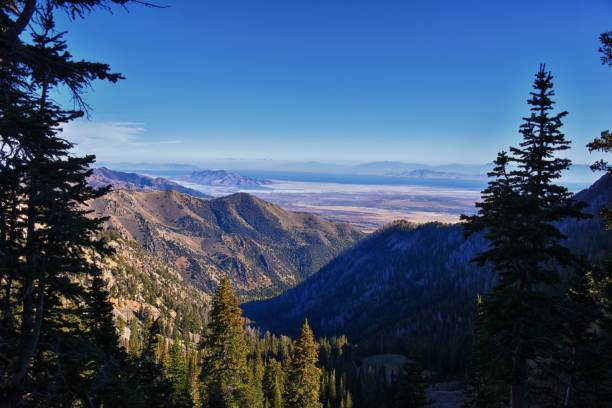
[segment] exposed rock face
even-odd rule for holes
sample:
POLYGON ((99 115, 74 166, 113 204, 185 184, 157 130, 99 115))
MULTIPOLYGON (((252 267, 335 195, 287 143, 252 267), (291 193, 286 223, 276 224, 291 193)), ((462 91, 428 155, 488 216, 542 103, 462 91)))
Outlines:
POLYGON ((207 312, 211 296, 189 284, 183 277, 179 270, 143 249, 138 243, 121 238, 115 233, 109 231, 106 238, 116 254, 104 259, 101 265, 108 285, 116 323, 120 332, 122 344, 128 349, 143 339, 152 321, 159 319, 164 336, 171 338, 174 330, 178 330, 196 344, 207 317, 207 312))
POLYGON ((317 271, 332 259, 363 238, 364 234, 349 225, 329 222, 309 214, 288 212, 279 207, 247 194, 242 193, 207 201, 173 191, 142 192, 119 190, 92 201, 90 205, 96 215, 109 217, 108 226, 121 232, 125 237, 137 241, 149 252, 181 271, 186 281, 208 293, 212 293, 222 276, 228 276, 240 294, 249 298, 269 296, 289 287, 294 286, 317 271))

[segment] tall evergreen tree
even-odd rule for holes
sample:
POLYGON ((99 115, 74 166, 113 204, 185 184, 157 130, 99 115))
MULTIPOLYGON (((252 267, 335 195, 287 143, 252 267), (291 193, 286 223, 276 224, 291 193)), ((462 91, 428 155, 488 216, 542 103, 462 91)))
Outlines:
POLYGON ((482 296, 478 294, 476 304, 476 315, 474 327, 472 352, 468 363, 466 387, 466 398, 463 406, 466 408, 501 408, 505 406, 504 399, 507 393, 499 373, 505 371, 498 369, 505 363, 499 359, 500 355, 496 350, 493 340, 486 331, 486 318, 484 300, 482 296))
POLYGON ((490 264, 499 278, 497 284, 488 295, 486 310, 489 332, 502 347, 503 358, 509 361, 510 404, 512 408, 528 407, 528 380, 532 371, 527 362, 546 357, 557 323, 559 299, 557 286, 560 282, 559 268, 573 263, 571 252, 562 244, 565 238, 554 223, 569 218, 583 218, 587 216, 581 212, 584 205, 574 202, 567 188, 554 183, 571 164, 568 159, 560 158, 556 154, 569 148, 569 142, 560 130, 565 112, 552 115, 554 93, 552 75, 542 66, 536 76, 530 99, 531 112, 519 129, 523 139, 518 148, 511 148, 511 156, 500 154, 488 188, 483 193, 483 202, 478 204, 478 214, 464 218, 467 222, 466 228, 468 233, 484 229, 491 246, 475 259, 481 264, 490 264), (516 169, 509 172, 506 166, 509 161, 516 164, 516 169))
POLYGON ((0 3, 0 152, 0 304, 0 355, 9 357, 0 359, 0 406, 36 405, 45 406, 127 406, 129 398, 122 369, 128 366, 126 355, 118 346, 105 284, 94 262, 97 253, 108 253, 98 235, 103 220, 92 218, 84 208, 86 202, 105 193, 107 189, 93 190, 86 182, 94 156, 77 157, 71 154, 74 145, 60 136, 61 126, 83 115, 87 109, 81 93, 95 80, 117 81, 122 78, 105 64, 73 60, 63 34, 55 28, 55 13, 66 12, 71 18, 81 18, 98 8, 107 9, 114 4, 125 5, 130 0, 16 0, 0 3), (73 109, 64 109, 52 98, 59 90, 66 90, 76 103, 73 109))
POLYGON ((244 327, 244 321, 237 297, 235 295, 228 279, 224 277, 213 299, 209 323, 203 337, 201 348, 203 355, 202 367, 203 401, 203 406, 212 408, 223 407, 247 407, 249 403, 249 391, 247 361, 248 349, 244 327))
MULTIPOLYGON (((113 322, 113 310, 108 298, 108 294, 101 270, 97 268, 97 262, 91 265, 91 285, 88 292, 89 306, 86 312, 82 316, 83 324, 90 328, 88 344, 96 346, 97 351, 93 356, 91 368, 95 374, 90 386, 94 389, 89 390, 84 396, 96 406, 109 405, 121 406, 126 405, 133 393, 124 372, 130 370, 130 362, 126 352, 118 347, 119 341, 118 335, 113 322)), ((101 249, 96 253, 91 255, 94 260, 100 257, 101 249)), ((142 394, 136 396, 142 399, 142 394)))
POLYGON ((251 399, 250 408, 263 408, 265 399, 263 382, 264 378, 265 369, 263 361, 262 350, 258 341, 249 361, 249 381, 250 401, 251 399))
POLYGON ((408 362, 402 369, 396 383, 396 389, 395 406, 403 408, 420 408, 429 406, 430 402, 426 395, 426 387, 421 366, 415 362, 408 362))
POLYGON ((132 361, 128 368, 129 379, 128 384, 133 391, 133 395, 130 400, 129 407, 158 408, 167 407, 173 392, 172 384, 165 377, 162 366, 157 361, 156 354, 162 340, 160 333, 159 317, 148 326, 143 350, 140 356, 135 357, 131 357, 132 361))
POLYGON ((199 360, 200 360, 197 349, 188 351, 188 369, 189 391, 194 407, 198 408, 202 405, 201 398, 201 392, 200 371, 199 360))
POLYGON ((177 338, 175 338, 171 346, 164 365, 166 378, 171 384, 173 389, 170 400, 173 407, 188 407, 192 406, 192 403, 189 391, 189 383, 188 370, 185 350, 181 341, 177 338))
MULTIPOLYGON (((612 152, 612 134, 609 129, 601 132, 600 137, 595 139, 587 145, 589 152, 599 151, 599 152, 608 154, 612 152)), ((601 45, 599 49, 602 64, 612 67, 612 31, 603 33, 600 36, 600 41, 601 45)), ((604 171, 612 175, 612 167, 605 159, 600 159, 591 166, 592 171, 604 171)), ((608 207, 604 207, 602 210, 602 215, 606 221, 608 229, 612 228, 612 209, 608 207)))
MULTIPOLYGON (((602 64, 612 67, 612 32, 605 32, 600 35, 600 40, 601 46, 599 50, 601 57, 602 64)), ((600 138, 593 139, 595 140, 587 145, 590 152, 597 151, 608 153, 612 152, 612 135, 609 130, 601 132, 600 138)), ((605 160, 599 160, 592 165, 592 170, 605 171, 608 173, 612 173, 612 168, 605 160)))
MULTIPOLYGON (((583 267, 578 270, 566 295, 564 305, 564 313, 568 317, 563 327, 563 334, 558 345, 561 363, 551 368, 561 379, 561 394, 555 402, 562 401, 563 407, 574 406, 586 407, 605 406, 612 396, 612 391, 610 374, 612 370, 612 317, 612 261, 607 258, 588 269, 583 267)), ((612 132, 606 130, 586 146, 590 153, 597 152, 608 154, 612 151, 612 132)), ((600 35, 600 51, 602 64, 612 66, 612 32, 605 32, 600 35)), ((606 159, 602 158, 591 165, 591 170, 607 172, 608 177, 612 174, 612 167, 606 159)), ((612 229, 612 207, 603 206, 600 213, 607 230, 612 229)))
POLYGON ((288 379, 285 398, 285 403, 288 408, 321 408, 322 406, 319 397, 321 370, 317 367, 318 359, 318 354, 317 345, 312 331, 306 319, 302 327, 300 336, 296 342, 291 362, 288 373, 288 379))
POLYGON ((575 273, 562 303, 561 310, 565 317, 559 338, 555 345, 553 358, 540 365, 544 375, 544 380, 549 383, 552 378, 556 383, 554 387, 548 387, 541 392, 549 406, 596 408, 608 404, 612 395, 612 378, 610 373, 609 346, 601 332, 605 317, 600 302, 601 293, 593 273, 582 267, 575 273))
POLYGON ((284 383, 283 379, 284 375, 281 363, 274 358, 270 358, 266 367, 263 384, 264 384, 264 392, 266 404, 265 406, 269 408, 279 408, 283 407, 283 393, 284 383))
POLYGON ((347 392, 342 401, 342 407, 345 408, 353 408, 353 403, 352 396, 350 392, 347 392))
MULTIPOLYGON (((11 190, 1 194, 0 215, 0 280, 4 289, 0 292, 1 354, 9 357, 0 361, 0 405, 14 406, 36 398, 37 403, 44 405, 46 400, 69 405, 78 399, 96 401, 101 395, 84 395, 72 389, 71 378, 95 381, 96 376, 78 375, 89 370, 89 363, 99 350, 93 342, 100 340, 107 346, 111 345, 99 336, 88 336, 86 327, 80 324, 76 310, 94 299, 88 296, 84 284, 91 267, 88 257, 89 250, 100 248, 96 236, 102 220, 85 217, 84 203, 104 193, 90 189, 85 181, 94 156, 76 157, 70 154, 73 145, 59 135, 61 125, 81 116, 86 106, 81 97, 81 91, 96 79, 118 81, 122 76, 110 72, 108 65, 73 60, 62 34, 55 29, 54 11, 61 9, 76 17, 96 8, 127 1, 88 0, 67 2, 51 1, 20 0, 0 3, 0 152, 0 177, 3 187, 11 190), (61 87, 67 89, 77 102, 77 109, 65 110, 52 99, 53 92, 61 87), (63 377, 56 376, 58 372, 66 373, 63 377)), ((91 385, 80 390, 97 389, 91 385)))

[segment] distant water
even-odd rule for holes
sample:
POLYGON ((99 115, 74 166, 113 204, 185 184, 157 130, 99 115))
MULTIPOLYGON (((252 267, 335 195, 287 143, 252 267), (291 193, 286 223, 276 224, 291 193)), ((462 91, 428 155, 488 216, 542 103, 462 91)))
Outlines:
POLYGON ((486 186, 486 180, 436 179, 401 177, 403 176, 381 175, 337 174, 327 173, 290 172, 282 171, 244 170, 238 170, 237 173, 254 178, 304 182, 325 183, 348 184, 375 185, 414 185, 434 187, 446 187, 468 189, 475 189, 479 190, 486 186))
POLYGON ((166 169, 138 169, 134 170, 130 169, 121 169, 120 171, 126 172, 130 172, 153 177, 166 177, 168 178, 181 176, 190 174, 195 170, 178 170, 174 169, 170 170, 166 169))
MULTIPOLYGON (((235 173, 253 178, 303 182, 369 185, 409 185, 448 188, 456 188, 479 191, 485 188, 487 183, 486 179, 479 180, 461 179, 427 178, 418 178, 387 175, 368 175, 337 173, 297 172, 266 170, 254 170, 245 169, 231 171, 235 173)), ((193 170, 173 170, 157 169, 147 170, 139 169, 132 172, 159 177, 175 177, 190 174, 193 170)), ((589 182, 564 182, 563 184, 572 192, 577 192, 589 186, 589 182)))
MULTIPOLYGON (((251 170, 237 170, 236 173, 255 178, 291 181, 345 184, 380 185, 409 185, 450 188, 457 188, 482 191, 486 186, 488 181, 486 178, 481 179, 429 178, 423 178, 407 177, 388 175, 371 175, 347 174, 295 172, 277 171, 251 170)), ((574 193, 589 187, 591 183, 586 181, 584 182, 562 182, 570 191, 574 193)))

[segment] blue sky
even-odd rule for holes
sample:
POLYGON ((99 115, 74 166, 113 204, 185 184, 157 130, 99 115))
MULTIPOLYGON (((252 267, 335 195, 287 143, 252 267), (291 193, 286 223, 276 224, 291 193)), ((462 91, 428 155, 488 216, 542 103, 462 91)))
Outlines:
POLYGON ((72 50, 76 57, 105 61, 128 78, 117 85, 97 83, 87 97, 94 110, 90 120, 67 126, 66 135, 79 143, 79 152, 97 153, 101 161, 167 161, 203 164, 213 158, 355 161, 398 160, 427 163, 479 163, 493 160, 497 151, 519 141, 517 129, 528 108, 525 102, 538 64, 546 62, 555 75, 558 107, 570 111, 564 130, 575 145, 568 155, 577 162, 592 161, 583 145, 612 124, 612 69, 601 66, 597 51, 599 33, 612 29, 612 0, 520 0, 508 1, 486 0, 341 1, 337 0, 304 1, 166 0, 167 10, 130 6, 129 12, 116 8, 113 13, 98 12, 81 21, 60 20, 59 29, 67 29, 72 50))

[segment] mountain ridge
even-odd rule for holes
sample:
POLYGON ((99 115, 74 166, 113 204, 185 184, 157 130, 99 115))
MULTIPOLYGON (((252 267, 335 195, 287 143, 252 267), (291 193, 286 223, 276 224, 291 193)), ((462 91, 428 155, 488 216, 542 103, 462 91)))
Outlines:
MULTIPOLYGON (((480 233, 465 239, 461 224, 428 223, 417 226, 401 220, 382 228, 339 256, 301 284, 272 299, 243 303, 245 315, 264 330, 291 335, 295 334, 301 321, 307 317, 316 332, 325 335, 346 334, 352 341, 359 342, 391 334, 396 338, 406 337, 416 339, 413 343, 423 345, 422 353, 427 355, 432 347, 444 348, 458 355, 445 361, 459 361, 469 336, 468 324, 473 318, 473 305, 476 294, 486 292, 495 280, 489 269, 476 266, 469 261, 488 244, 480 233)), ((605 233, 601 219, 596 216, 587 220, 565 222, 559 227, 568 236, 567 244, 578 253, 594 260, 612 251, 612 241, 605 233)), ((606 175, 590 187, 577 194, 576 199, 590 202, 590 213, 597 214, 600 208, 612 202, 612 176, 606 175)), ((428 362, 434 366, 442 364, 441 360, 428 362)))
POLYGON ((193 172, 189 175, 178 177, 178 179, 192 183, 209 186, 240 187, 252 187, 268 185, 272 183, 271 181, 262 179, 245 176, 225 170, 199 170, 193 172))
POLYGON ((363 238, 364 234, 348 224, 334 223, 309 214, 291 212, 246 193, 239 193, 210 200, 203 200, 174 191, 141 192, 124 190, 118 190, 92 201, 90 207, 96 216, 108 216, 107 227, 118 231, 128 239, 135 240, 147 250, 177 268, 190 283, 209 294, 215 289, 222 276, 228 276, 240 294, 248 298, 268 296, 298 283, 315 272, 331 259, 363 238))
POLYGON ((92 175, 88 177, 88 182, 92 187, 97 188, 105 187, 109 185, 114 189, 121 189, 137 191, 171 190, 201 198, 211 198, 211 196, 197 190, 186 187, 165 178, 159 177, 153 177, 142 175, 137 173, 112 170, 105 167, 98 167, 93 170, 92 175))

